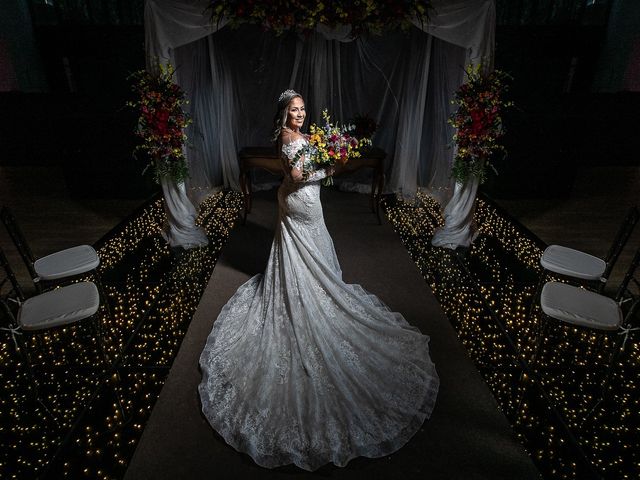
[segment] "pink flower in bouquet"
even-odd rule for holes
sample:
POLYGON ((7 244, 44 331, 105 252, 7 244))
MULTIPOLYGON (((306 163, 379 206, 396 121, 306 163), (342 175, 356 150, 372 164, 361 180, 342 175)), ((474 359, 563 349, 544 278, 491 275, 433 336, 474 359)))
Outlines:
MULTIPOLYGON (((309 143, 308 148, 301 150, 298 154, 296 161, 302 155, 307 155, 318 167, 325 167, 334 166, 338 161, 343 165, 351 158, 360 156, 359 146, 370 144, 370 139, 364 137, 359 141, 348 133, 354 129, 354 125, 333 125, 330 121, 330 117, 325 109, 322 114, 324 121, 322 127, 315 124, 310 125, 310 133, 308 137, 309 143)), ((333 180, 329 177, 324 181, 325 185, 331 184, 333 180)))

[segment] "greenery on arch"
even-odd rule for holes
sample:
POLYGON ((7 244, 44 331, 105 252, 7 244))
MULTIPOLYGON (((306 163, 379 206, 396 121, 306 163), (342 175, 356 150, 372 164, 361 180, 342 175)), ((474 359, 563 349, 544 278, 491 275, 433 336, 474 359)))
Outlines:
POLYGON ((320 25, 331 27, 346 25, 351 27, 351 36, 355 37, 365 33, 378 34, 394 28, 408 28, 414 19, 426 23, 430 4, 430 0, 332 0, 312 2, 301 0, 276 0, 265 2, 250 0, 229 0, 225 1, 211 0, 212 21, 219 21, 223 18, 229 18, 233 27, 245 23, 257 24, 268 30, 281 34, 286 30, 296 30, 307 34, 320 25))

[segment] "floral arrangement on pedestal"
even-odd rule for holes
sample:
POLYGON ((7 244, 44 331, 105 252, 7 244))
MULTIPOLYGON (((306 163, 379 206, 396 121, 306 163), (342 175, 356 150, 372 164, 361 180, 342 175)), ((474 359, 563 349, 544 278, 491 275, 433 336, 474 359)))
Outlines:
POLYGON ((247 23, 261 24, 265 29, 274 31, 279 34, 288 29, 295 29, 307 32, 314 30, 319 23, 333 28, 339 25, 348 25, 352 27, 351 36, 357 36, 364 33, 379 33, 394 28, 405 28, 409 26, 412 19, 416 18, 420 21, 426 21, 430 2, 426 0, 389 0, 385 1, 367 0, 336 0, 330 1, 276 0, 265 2, 254 0, 211 0, 212 20, 217 21, 223 18, 229 18, 232 26, 247 23))
POLYGON ((350 124, 354 125, 353 135, 357 138, 363 138, 372 139, 374 135, 378 128, 376 121, 367 114, 356 114, 351 121, 350 119, 350 124))
POLYGON ((188 176, 188 168, 183 148, 187 138, 183 130, 192 122, 182 107, 187 103, 184 91, 173 80, 175 70, 173 66, 169 64, 165 66, 160 64, 156 75, 145 70, 141 70, 132 74, 129 79, 133 81, 132 89, 138 98, 134 101, 130 101, 126 104, 139 112, 136 134, 143 142, 134 149, 134 154, 141 151, 149 158, 149 163, 145 169, 152 168, 156 182, 160 183, 162 179, 169 179, 179 183, 185 180, 188 176))
MULTIPOLYGON (((309 127, 308 145, 297 152, 292 163, 296 163, 304 156, 308 156, 317 167, 323 168, 334 166, 338 163, 345 165, 350 158, 360 157, 360 148, 371 145, 371 138, 356 138, 353 134, 356 126, 349 124, 345 125, 333 124, 326 108, 322 113, 324 124, 320 126, 314 123, 309 127)), ((333 184, 332 176, 329 176, 322 181, 325 186, 333 184)), ((313 167, 311 164, 303 174, 308 176, 313 167)))
POLYGON ((512 106, 512 102, 503 100, 504 94, 507 89, 506 80, 512 78, 507 74, 497 69, 485 75, 482 64, 466 67, 467 81, 456 92, 452 101, 457 106, 457 110, 448 121, 456 130, 453 139, 457 146, 457 150, 454 160, 451 174, 456 181, 463 183, 471 176, 478 178, 480 184, 485 181, 488 169, 493 167, 490 162, 493 156, 498 152, 506 153, 505 148, 499 141, 504 134, 502 118, 505 109, 512 106))

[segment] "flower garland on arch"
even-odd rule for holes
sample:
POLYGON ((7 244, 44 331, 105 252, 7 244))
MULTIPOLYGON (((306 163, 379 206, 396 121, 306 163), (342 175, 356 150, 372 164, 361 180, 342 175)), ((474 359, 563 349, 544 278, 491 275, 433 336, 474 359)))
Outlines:
POLYGON ((289 29, 294 29, 309 33, 321 24, 333 27, 340 25, 348 25, 352 27, 351 36, 355 37, 361 34, 368 33, 378 34, 394 28, 408 28, 412 19, 416 18, 420 21, 426 22, 430 4, 430 0, 389 0, 385 1, 371 0, 334 0, 330 1, 276 0, 265 2, 254 0, 211 0, 210 6, 213 21, 229 18, 233 27, 243 23, 261 24, 265 29, 275 31, 278 35, 289 29))
POLYGON ((144 171, 152 167, 155 181, 159 184, 162 179, 171 179, 178 183, 185 180, 188 176, 188 168, 186 158, 183 151, 183 147, 187 139, 184 129, 191 124, 191 120, 184 111, 183 106, 188 103, 185 97, 185 93, 180 86, 173 82, 174 68, 171 64, 165 65, 159 64, 157 76, 143 69, 134 73, 128 78, 133 81, 132 90, 138 98, 134 101, 127 102, 127 106, 134 108, 139 112, 136 134, 143 142, 134 149, 134 157, 137 152, 144 152, 149 161, 144 171))
POLYGON ((482 64, 465 68, 467 80, 455 93, 451 103, 458 107, 448 121, 456 129, 453 140, 457 146, 457 150, 454 160, 451 175, 457 182, 463 183, 470 177, 476 177, 482 184, 486 179, 487 169, 494 169, 490 162, 493 156, 498 152, 506 153, 506 149, 499 141, 504 134, 502 115, 507 108, 513 106, 513 102, 504 100, 504 94, 507 89, 506 81, 512 78, 507 74, 499 70, 495 70, 487 74, 483 73, 482 64))

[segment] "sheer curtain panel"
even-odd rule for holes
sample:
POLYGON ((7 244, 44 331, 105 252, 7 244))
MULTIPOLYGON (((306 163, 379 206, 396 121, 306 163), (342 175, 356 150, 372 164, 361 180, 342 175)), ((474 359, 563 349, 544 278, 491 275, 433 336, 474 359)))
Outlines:
MULTIPOLYGON (((335 120, 346 121, 357 114, 368 114, 379 124, 373 143, 386 151, 387 190, 412 200, 418 188, 424 188, 441 202, 459 201, 460 195, 451 196, 455 188, 474 195, 478 185, 455 186, 449 177, 454 151, 451 144, 452 131, 447 122, 451 109, 450 98, 464 80, 464 67, 482 61, 487 68, 492 67, 495 29, 495 8, 493 0, 435 0, 426 23, 415 21, 409 31, 391 31, 381 35, 365 35, 352 39, 348 25, 331 28, 322 25, 309 35, 288 31, 278 36, 255 25, 227 26, 228 20, 211 21, 207 1, 147 0, 145 20, 148 66, 153 69, 154 61, 171 62, 176 66, 178 81, 187 93, 194 122, 187 133, 190 140, 186 151, 191 173, 185 190, 195 203, 214 188, 238 188, 237 151, 246 146, 269 145, 272 120, 278 95, 287 88, 294 88, 304 96, 310 121, 319 121, 323 107, 327 108, 335 120)), ((370 186, 356 177, 340 181, 342 188, 367 191, 370 186)), ((472 212, 459 208, 470 203, 465 201, 450 212, 456 222, 467 221, 472 212)))

